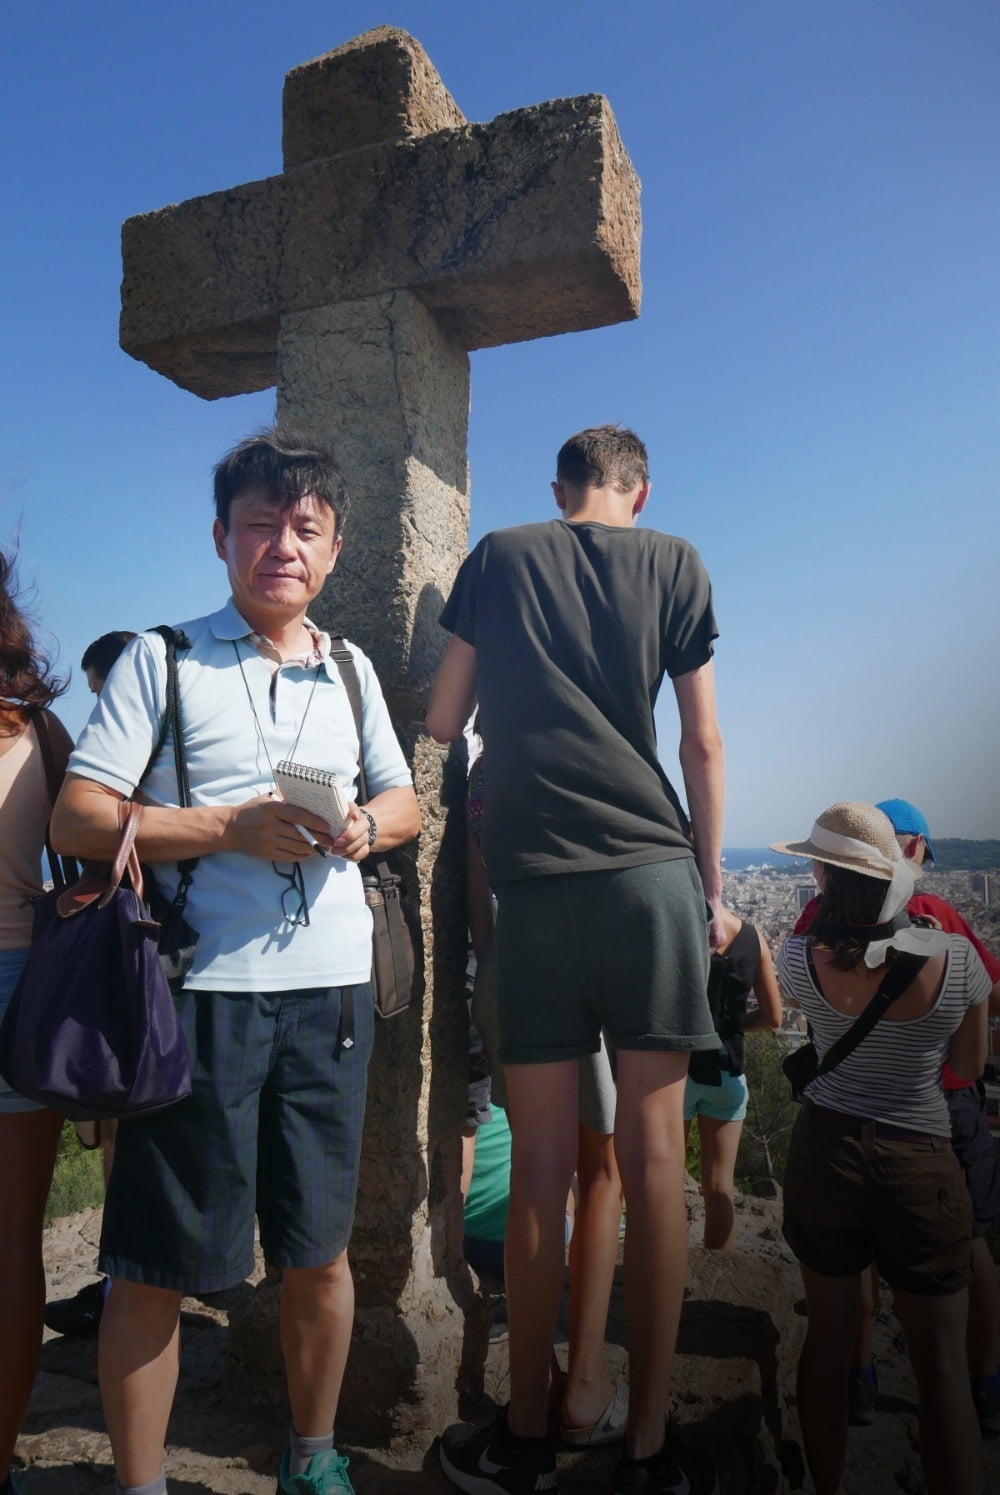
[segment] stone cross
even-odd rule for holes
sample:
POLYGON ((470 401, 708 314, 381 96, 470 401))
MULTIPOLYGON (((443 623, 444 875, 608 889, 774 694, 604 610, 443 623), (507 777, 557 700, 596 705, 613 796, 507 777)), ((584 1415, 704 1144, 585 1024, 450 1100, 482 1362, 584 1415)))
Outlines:
MULTIPOLYGON (((332 447, 354 502, 343 553, 316 617, 357 641, 374 660, 400 737, 412 763, 425 821, 415 861, 426 947, 427 990, 422 1010, 381 1025, 371 1070, 364 1164, 351 1254, 357 1283, 357 1325, 338 1423, 349 1441, 397 1440, 452 1419, 472 1282, 462 1265, 457 1130, 464 1113, 466 1065, 461 979, 465 932, 459 824, 444 837, 443 755, 420 731, 430 681, 444 640, 436 618, 468 544, 468 350, 605 325, 637 316, 640 293, 638 183, 606 100, 593 94, 520 109, 483 124, 467 123, 421 47, 402 30, 382 26, 288 73, 284 85, 283 173, 129 219, 123 227, 122 348, 186 389, 210 399, 278 386, 278 414, 332 447)), ((257 1360, 246 1389, 262 1384, 261 1338, 254 1329, 233 1354, 257 1360)))

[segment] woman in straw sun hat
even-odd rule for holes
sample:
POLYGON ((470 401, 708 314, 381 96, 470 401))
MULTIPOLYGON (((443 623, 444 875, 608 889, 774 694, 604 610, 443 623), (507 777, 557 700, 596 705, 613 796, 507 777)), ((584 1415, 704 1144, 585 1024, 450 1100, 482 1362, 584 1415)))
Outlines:
POLYGON ((849 1031, 887 979, 903 983, 901 991, 851 1052, 810 1082, 793 1132, 784 1187, 784 1235, 801 1264, 810 1320, 798 1371, 798 1400, 804 1443, 817 1495, 834 1495, 841 1487, 848 1423, 847 1385, 858 1312, 861 1275, 874 1260, 893 1292, 918 1384, 921 1455, 928 1495, 979 1495, 983 1481, 980 1434, 965 1367, 965 1332, 971 1264, 971 1208, 964 1178, 950 1145, 950 1120, 938 1078, 945 1058, 960 1075, 976 1077, 986 1061, 988 975, 968 939, 911 924, 906 908, 919 869, 902 854, 890 820, 872 804, 839 801, 821 814, 803 841, 773 844, 774 851, 811 858, 821 900, 810 933, 788 939, 778 956, 778 980, 785 1000, 805 1011, 820 1060, 849 1031))

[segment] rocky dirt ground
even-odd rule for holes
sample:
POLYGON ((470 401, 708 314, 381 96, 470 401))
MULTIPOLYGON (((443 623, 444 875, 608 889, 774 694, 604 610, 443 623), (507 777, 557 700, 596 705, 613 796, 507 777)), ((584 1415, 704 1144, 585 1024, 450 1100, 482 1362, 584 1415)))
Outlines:
MULTIPOLYGON (((774 1200, 740 1199, 738 1250, 724 1257, 700 1248, 700 1202, 693 1184, 688 1194, 692 1246, 691 1265, 674 1380, 679 1415, 694 1440, 710 1446, 721 1468, 724 1495, 737 1491, 774 1492, 812 1489, 803 1468, 794 1403, 794 1367, 804 1327, 798 1274, 780 1236, 780 1207, 774 1200)), ((168 1471, 170 1495, 272 1495, 286 1428, 253 1419, 225 1395, 227 1317, 254 1291, 251 1283, 210 1299, 184 1301, 182 1372, 169 1433, 168 1471)), ((17 1452, 31 1495, 107 1495, 114 1488, 110 1452, 101 1417, 94 1342, 62 1339, 47 1332, 38 1379, 17 1452)), ((922 1488, 916 1444, 915 1389, 887 1292, 883 1294, 876 1343, 882 1395, 873 1427, 851 1430, 846 1485, 851 1495, 915 1495, 922 1488)), ((349 1429, 341 1429, 337 1445, 352 1458, 352 1476, 361 1495, 448 1495, 450 1488, 438 1466, 434 1427, 421 1447, 376 1451, 350 1447, 349 1429)), ((49 1296, 67 1296, 92 1277, 100 1213, 90 1210, 55 1222, 45 1234, 49 1296)), ((563 1490, 586 1495, 609 1489, 616 1450, 560 1454, 560 1479, 563 1490)), ((485 1416, 506 1394, 506 1346, 492 1345, 485 1365, 483 1402, 469 1412, 485 1416)), ((617 1281, 609 1315, 607 1362, 612 1375, 627 1375, 621 1283, 617 1281)), ((1000 1439, 986 1445, 986 1490, 1000 1491, 1000 1439)))

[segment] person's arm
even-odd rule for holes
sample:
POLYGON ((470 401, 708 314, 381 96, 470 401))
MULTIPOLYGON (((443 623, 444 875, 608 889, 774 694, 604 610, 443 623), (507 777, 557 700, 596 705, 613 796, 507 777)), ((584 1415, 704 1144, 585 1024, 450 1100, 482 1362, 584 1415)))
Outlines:
MULTIPOLYGON (((318 843, 331 849, 334 843, 325 820, 265 794, 239 804, 184 808, 145 806, 135 845, 141 859, 152 863, 182 860, 222 851, 236 851, 274 861, 301 861, 315 852, 294 827, 298 824, 313 833, 318 843)), ((118 807, 125 795, 95 781, 70 772, 64 782, 52 814, 50 833, 55 851, 81 859, 112 861, 121 841, 118 807)), ((361 817, 367 838, 368 821, 361 817)))
POLYGON ((717 722, 713 666, 710 660, 698 668, 673 679, 681 726, 679 755, 694 838, 696 859, 706 898, 712 911, 710 942, 713 948, 723 942, 722 915, 722 878, 721 863, 724 796, 724 758, 722 741, 717 722))
POLYGON ((348 825, 332 843, 332 851, 336 855, 355 862, 362 862, 367 856, 377 855, 413 839, 419 833, 421 822, 419 806, 413 786, 401 786, 388 789, 370 799, 362 809, 351 803, 348 825), (370 824, 363 810, 368 811, 375 820, 377 835, 373 844, 369 845, 370 824))
POLYGON ((786 940, 779 950, 776 966, 776 976, 780 997, 785 1006, 797 1010, 801 1010, 801 1005, 792 988, 791 973, 791 965, 789 951, 790 940, 786 940))
POLYGON ((947 1056, 948 1063, 960 1079, 971 1082, 979 1078, 983 1071, 988 1053, 988 1003, 984 1001, 968 1008, 960 1024, 949 1041, 947 1056))
POLYGON ((440 743, 448 743, 461 737, 472 712, 476 696, 476 649, 457 636, 452 636, 442 657, 431 691, 425 726, 433 738, 440 743))
POLYGON ((742 1026, 744 1033, 779 1029, 782 1021, 782 1002, 773 961, 768 945, 758 931, 761 956, 753 987, 758 1004, 756 1011, 747 1014, 742 1026))

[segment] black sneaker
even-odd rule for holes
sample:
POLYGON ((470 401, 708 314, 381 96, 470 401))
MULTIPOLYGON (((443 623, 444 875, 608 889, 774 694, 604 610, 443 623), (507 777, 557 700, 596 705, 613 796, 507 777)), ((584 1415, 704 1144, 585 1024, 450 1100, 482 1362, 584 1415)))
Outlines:
POLYGON ((481 1429, 464 1423, 450 1426, 442 1436, 439 1453, 444 1473, 459 1489, 471 1495, 495 1495, 498 1491, 508 1495, 545 1495, 558 1489, 555 1457, 548 1440, 516 1453, 509 1447, 505 1413, 501 1412, 493 1424, 481 1429))
POLYGON ((613 1488, 614 1495, 719 1495, 720 1489, 717 1472, 709 1456, 701 1450, 690 1446, 678 1433, 669 1433, 660 1458, 654 1461, 636 1463, 623 1456, 616 1469, 613 1488))
POLYGON ((855 1426, 870 1426, 874 1421, 878 1397, 878 1381, 873 1361, 866 1368, 851 1367, 848 1389, 849 1409, 849 1424, 855 1426))
POLYGON ((44 1312, 44 1324, 56 1333, 77 1337, 89 1337, 97 1334, 103 1310, 106 1293, 106 1279, 101 1278, 81 1289, 72 1297, 47 1303, 44 1312))

